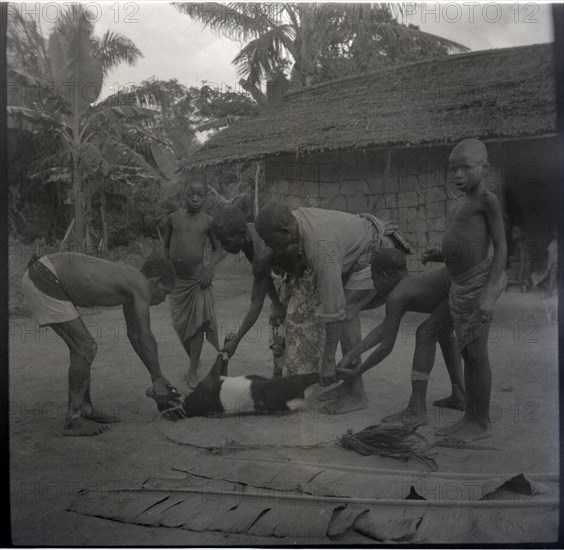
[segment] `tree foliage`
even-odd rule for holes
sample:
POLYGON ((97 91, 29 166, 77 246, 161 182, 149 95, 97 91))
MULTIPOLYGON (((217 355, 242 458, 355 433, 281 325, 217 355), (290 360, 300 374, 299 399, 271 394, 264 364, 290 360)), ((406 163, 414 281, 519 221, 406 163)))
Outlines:
POLYGON ((463 45, 420 31, 417 27, 403 25, 397 19, 404 13, 400 3, 328 3, 172 3, 178 10, 211 29, 231 39, 246 42, 233 61, 248 86, 258 90, 263 81, 292 64, 291 77, 294 82, 305 85, 371 69, 384 63, 404 62, 427 56, 466 51, 463 45))

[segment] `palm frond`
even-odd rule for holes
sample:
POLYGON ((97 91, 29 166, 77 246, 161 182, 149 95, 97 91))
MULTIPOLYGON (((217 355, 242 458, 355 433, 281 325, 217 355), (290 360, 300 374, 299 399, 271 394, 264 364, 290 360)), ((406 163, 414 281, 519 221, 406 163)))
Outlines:
POLYGON ((250 83, 254 85, 276 70, 285 59, 285 55, 288 50, 287 44, 291 39, 292 28, 288 25, 284 25, 272 29, 248 43, 237 55, 233 60, 233 63, 237 68, 239 75, 244 78, 250 83))
POLYGON ((108 29, 101 38, 93 36, 91 40, 92 50, 92 55, 100 61, 105 75, 113 68, 121 63, 125 62, 130 66, 135 66, 139 59, 144 57, 142 53, 137 47, 132 40, 121 34, 108 29))
POLYGON ((246 41, 254 38, 271 29, 272 25, 279 23, 278 18, 268 16, 274 12, 274 7, 278 4, 254 3, 231 3, 223 4, 211 2, 204 3, 171 3, 175 8, 182 13, 201 23, 206 27, 231 39, 246 41))

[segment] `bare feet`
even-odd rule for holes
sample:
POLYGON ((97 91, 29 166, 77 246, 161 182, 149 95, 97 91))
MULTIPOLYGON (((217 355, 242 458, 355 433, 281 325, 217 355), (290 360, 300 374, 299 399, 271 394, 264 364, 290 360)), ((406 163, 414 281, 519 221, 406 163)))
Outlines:
POLYGON ((83 411, 82 413, 82 417, 93 422, 104 424, 111 423, 117 423, 122 421, 116 416, 112 415, 108 415, 92 407, 91 407, 89 412, 83 411))
POLYGON ((328 390, 317 396, 318 401, 333 401, 340 397, 345 392, 343 382, 337 386, 328 390))
POLYGON ((357 395, 347 392, 342 392, 340 396, 336 399, 327 403, 327 404, 320 408, 320 412, 325 414, 334 415, 343 414, 357 410, 365 409, 368 405, 368 401, 364 392, 364 390, 361 395, 357 395))
POLYGON ((198 367, 202 364, 198 362, 198 366, 193 366, 191 363, 186 374, 184 378, 188 385, 191 389, 195 389, 198 383, 198 377, 197 373, 198 367))
POLYGON ((62 432, 64 436, 93 436, 98 435, 108 430, 110 428, 104 425, 100 425, 84 418, 79 417, 79 418, 68 420, 65 425, 62 432))
POLYGON ((437 400, 433 402, 433 406, 445 408, 450 408, 463 411, 465 410, 465 397, 454 393, 453 393, 448 397, 437 400))
POLYGON ((452 426, 451 426, 449 430, 442 429, 437 431, 437 436, 446 436, 451 440, 456 440, 464 443, 468 443, 491 437, 492 433, 490 425, 486 425, 475 421, 470 421, 466 418, 463 419, 452 426))
POLYGON ((421 425, 427 425, 427 418, 425 409, 421 407, 407 407, 407 408, 398 413, 393 414, 386 417, 381 420, 382 423, 399 424, 408 426, 421 425))
POLYGON ((436 435, 440 437, 449 436, 455 431, 459 429, 466 421, 465 415, 461 418, 452 424, 448 424, 448 425, 441 428, 436 431, 436 435))

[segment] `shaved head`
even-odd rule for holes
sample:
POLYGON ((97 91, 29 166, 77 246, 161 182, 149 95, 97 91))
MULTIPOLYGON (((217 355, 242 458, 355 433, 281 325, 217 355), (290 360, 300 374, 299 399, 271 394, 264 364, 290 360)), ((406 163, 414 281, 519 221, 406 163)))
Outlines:
POLYGON ((226 205, 215 215, 212 221, 212 230, 218 239, 222 239, 245 231, 247 227, 246 217, 242 210, 232 205, 226 205))
POLYGON ((255 226, 257 231, 262 238, 288 226, 292 216, 291 211, 287 206, 274 202, 270 202, 265 205, 260 212, 256 220, 255 226))
POLYGON ((487 150, 484 144, 479 140, 471 138, 462 141, 454 147, 450 155, 450 160, 455 160, 462 157, 469 160, 477 164, 485 164, 488 162, 487 155, 487 150))

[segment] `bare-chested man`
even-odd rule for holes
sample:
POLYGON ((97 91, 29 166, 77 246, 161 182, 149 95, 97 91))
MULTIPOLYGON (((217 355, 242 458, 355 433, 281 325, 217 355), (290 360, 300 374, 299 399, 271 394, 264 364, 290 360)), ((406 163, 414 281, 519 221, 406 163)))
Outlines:
POLYGON ((466 411, 462 419, 453 425, 438 431, 438 435, 446 435, 454 439, 468 442, 489 437, 491 433, 489 410, 491 387, 491 372, 487 343, 490 324, 495 303, 506 284, 505 270, 507 255, 507 250, 502 212, 497 196, 488 190, 484 181, 484 174, 488 167, 487 152, 485 145, 477 139, 466 139, 455 147, 449 156, 449 177, 465 196, 449 216, 440 254, 432 251, 425 256, 426 261, 445 261, 450 277, 449 303, 458 342, 465 364, 466 411), (493 242, 493 259, 488 256, 488 249, 493 242))
POLYGON ((185 186, 186 209, 170 214, 167 221, 167 227, 164 241, 165 257, 172 262, 178 279, 170 298, 171 315, 175 329, 190 360, 189 368, 185 377, 189 386, 194 389, 198 382, 198 370, 205 332, 208 341, 219 351, 219 344, 212 282, 215 268, 220 259, 221 249, 211 230, 212 217, 202 211, 202 207, 206 198, 208 190, 205 184, 197 180, 187 179, 185 186), (204 259, 205 247, 209 238, 213 251, 209 262, 205 264, 204 259))
POLYGON ((171 264, 162 258, 153 258, 144 263, 140 271, 129 267, 78 253, 59 253, 32 259, 22 279, 22 288, 33 315, 40 326, 49 326, 63 339, 70 351, 68 410, 63 434, 70 436, 90 436, 99 434, 108 428, 104 424, 120 421, 116 417, 104 414, 93 406, 90 393, 90 379, 91 365, 96 355, 97 345, 80 317, 76 307, 104 307, 123 306, 128 339, 149 372, 153 383, 152 394, 158 403, 175 391, 160 371, 156 342, 150 328, 149 306, 161 303, 172 290, 175 283, 175 274, 171 264))
POLYGON ((416 332, 416 344, 412 369, 412 393, 407 407, 400 412, 382 419, 383 422, 398 423, 413 425, 426 422, 426 398, 429 376, 434 364, 437 342, 439 342, 451 381, 452 391, 450 396, 435 402, 434 405, 464 410, 464 394, 460 356, 456 343, 448 304, 449 276, 445 267, 421 274, 408 274, 404 253, 391 247, 375 253, 372 264, 372 278, 378 297, 385 300, 386 315, 384 321, 366 336, 361 343, 345 354, 337 367, 337 374, 344 379, 360 375, 385 359, 393 350, 403 316, 408 311, 431 314, 429 318, 419 325, 416 332), (358 367, 352 371, 348 368, 354 358, 375 347, 375 351, 358 367))

